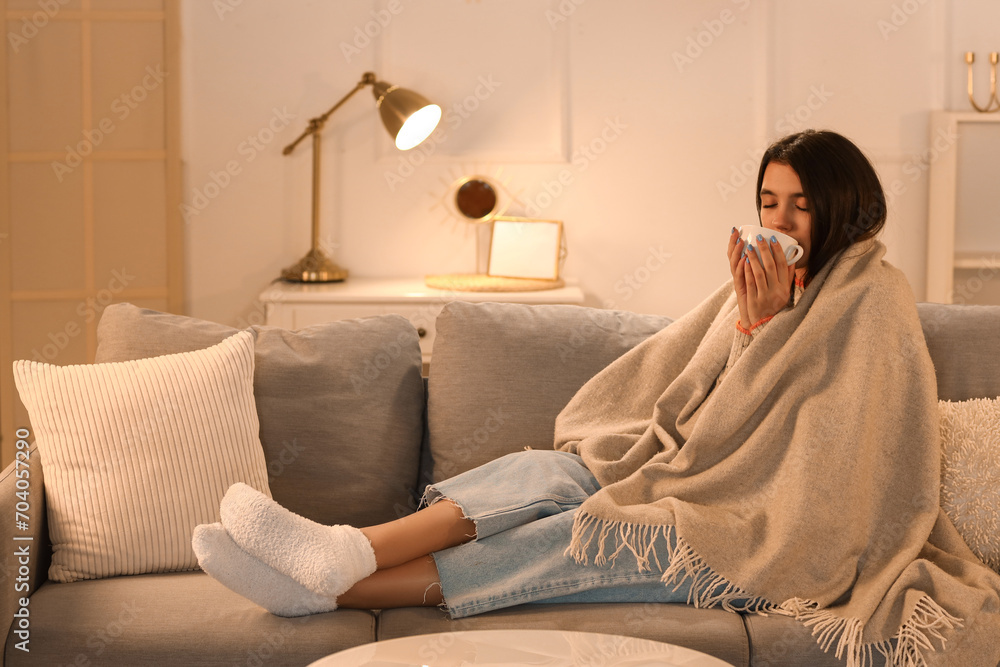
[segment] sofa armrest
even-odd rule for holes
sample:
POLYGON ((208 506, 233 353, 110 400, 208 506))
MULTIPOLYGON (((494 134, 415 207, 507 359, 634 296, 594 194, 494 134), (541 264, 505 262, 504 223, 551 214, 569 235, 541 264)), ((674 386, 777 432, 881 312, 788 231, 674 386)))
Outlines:
POLYGON ((14 461, 0 473, 0 592, 0 626, 4 631, 4 639, 10 634, 9 629, 20 607, 19 599, 28 597, 47 580, 47 574, 53 551, 48 535, 42 464, 34 443, 28 451, 27 461, 14 461), (19 488, 17 482, 22 479, 28 481, 27 489, 19 488), (22 531, 17 521, 22 521, 26 526, 22 531), (27 561, 27 573, 24 569, 22 559, 27 561), (30 473, 25 477, 24 470, 30 473))

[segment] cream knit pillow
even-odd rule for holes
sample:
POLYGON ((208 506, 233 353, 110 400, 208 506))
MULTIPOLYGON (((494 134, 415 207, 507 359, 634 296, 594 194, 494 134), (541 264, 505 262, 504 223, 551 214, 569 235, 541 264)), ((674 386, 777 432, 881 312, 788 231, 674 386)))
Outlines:
POLYGON ((1000 573, 1000 399, 976 399, 960 402, 940 401, 942 445, 942 481, 941 504, 973 552, 992 569, 1000 573))
POLYGON ((16 385, 30 418, 45 474, 45 489, 53 553, 49 579, 62 582, 122 575, 197 569, 197 562, 190 543, 195 525, 219 521, 219 502, 229 486, 240 480, 269 495, 265 461, 258 435, 258 418, 253 397, 254 341, 251 332, 241 332, 208 349, 133 361, 60 367, 32 361, 18 361, 13 365, 16 385))

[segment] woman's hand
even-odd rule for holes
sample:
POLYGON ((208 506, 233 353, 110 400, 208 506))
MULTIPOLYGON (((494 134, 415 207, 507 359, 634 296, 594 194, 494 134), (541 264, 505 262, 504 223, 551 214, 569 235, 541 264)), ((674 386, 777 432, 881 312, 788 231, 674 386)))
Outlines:
POLYGON ((728 241, 728 255, 735 288, 737 295, 741 326, 748 330, 761 320, 773 316, 787 305, 793 284, 794 266, 788 266, 780 245, 765 238, 755 242, 763 262, 751 248, 744 257, 743 251, 745 245, 735 227, 728 241))

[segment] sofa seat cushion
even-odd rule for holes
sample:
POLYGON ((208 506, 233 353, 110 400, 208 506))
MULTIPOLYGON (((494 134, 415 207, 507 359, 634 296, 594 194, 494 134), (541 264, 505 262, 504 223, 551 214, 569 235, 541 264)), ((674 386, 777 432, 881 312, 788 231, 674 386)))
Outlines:
MULTIPOLYGON (((418 333, 410 322, 397 314, 333 322, 292 331, 270 326, 253 326, 255 363, 254 392, 271 493, 274 499, 290 510, 324 524, 370 525, 392 520, 411 510, 423 435, 424 394, 418 333)), ((236 329, 204 320, 144 309, 126 303, 107 306, 98 325, 97 362, 121 361, 205 348, 235 333, 236 329)))
POLYGON ((716 609, 698 609, 680 604, 609 603, 605 604, 527 604, 454 620, 437 608, 407 608, 383 610, 379 614, 378 637, 380 641, 418 634, 477 630, 550 629, 623 635, 681 645, 719 658, 737 667, 748 667, 750 650, 743 622, 739 615, 716 609))
POLYGON ((233 593, 203 573, 189 572, 119 577, 62 584, 47 582, 30 599, 30 654, 15 648, 13 634, 8 640, 5 653, 6 665, 143 665, 170 666, 259 665, 300 667, 331 653, 375 640, 376 618, 370 611, 344 610, 298 618, 280 618, 233 593))

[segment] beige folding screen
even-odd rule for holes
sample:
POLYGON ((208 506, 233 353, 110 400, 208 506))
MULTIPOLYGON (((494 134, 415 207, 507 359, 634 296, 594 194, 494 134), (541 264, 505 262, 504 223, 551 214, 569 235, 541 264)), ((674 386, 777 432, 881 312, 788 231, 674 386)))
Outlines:
POLYGON ((0 0, 6 44, 0 64, 2 124, 0 140, 0 458, 3 466, 12 460, 17 429, 29 426, 26 412, 17 398, 10 365, 14 359, 29 359, 62 365, 92 362, 96 347, 96 324, 105 305, 125 300, 161 310, 182 312, 183 224, 178 210, 181 199, 179 144, 179 0, 0 0))

